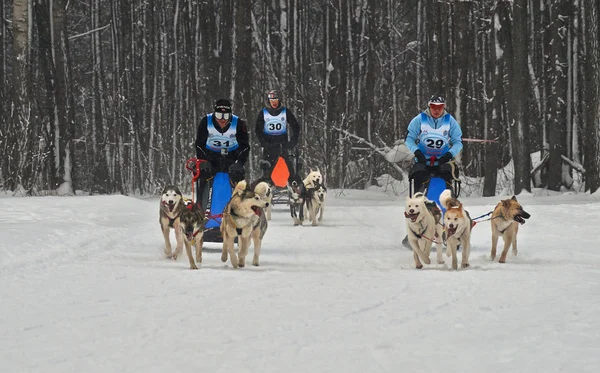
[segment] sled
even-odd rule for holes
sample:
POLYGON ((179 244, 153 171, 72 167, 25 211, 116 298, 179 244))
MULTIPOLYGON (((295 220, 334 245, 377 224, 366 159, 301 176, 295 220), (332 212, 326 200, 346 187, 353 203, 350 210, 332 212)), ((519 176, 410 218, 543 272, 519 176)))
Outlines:
POLYGON ((289 204, 289 197, 287 187, 288 180, 290 176, 290 172, 286 162, 283 157, 279 156, 273 169, 270 176, 272 183, 272 189, 273 193, 272 204, 289 204))
POLYGON ((230 201, 232 193, 232 185, 228 174, 224 172, 217 172, 213 179, 208 182, 206 186, 201 200, 202 206, 206 206, 205 211, 207 219, 203 236, 204 242, 223 242, 223 238, 220 231, 220 226, 222 218, 222 214, 226 204, 230 201))

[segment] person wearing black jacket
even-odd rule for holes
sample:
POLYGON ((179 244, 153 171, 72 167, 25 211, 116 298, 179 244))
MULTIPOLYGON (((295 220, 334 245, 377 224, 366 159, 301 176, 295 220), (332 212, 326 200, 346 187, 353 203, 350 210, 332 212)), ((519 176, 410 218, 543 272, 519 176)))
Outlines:
MULTIPOLYGON (((292 157, 291 153, 293 149, 297 147, 300 136, 300 126, 292 111, 288 108, 282 105, 280 92, 271 89, 268 93, 265 107, 259 112, 256 122, 255 130, 260 144, 263 149, 263 160, 260 164, 263 171, 263 178, 269 178, 279 156, 285 160, 291 174, 298 173, 300 169, 296 169, 291 161, 292 157)), ((301 168, 299 163, 297 168, 301 168)), ((296 158, 300 155, 295 154, 296 158)))
POLYGON ((198 192, 198 196, 202 196, 207 180, 214 176, 217 172, 227 172, 233 184, 245 179, 245 170, 244 166, 249 156, 249 138, 246 122, 232 113, 232 103, 227 99, 218 99, 215 104, 213 112, 203 117, 198 127, 196 142, 196 158, 208 161, 200 163, 200 172, 198 192))

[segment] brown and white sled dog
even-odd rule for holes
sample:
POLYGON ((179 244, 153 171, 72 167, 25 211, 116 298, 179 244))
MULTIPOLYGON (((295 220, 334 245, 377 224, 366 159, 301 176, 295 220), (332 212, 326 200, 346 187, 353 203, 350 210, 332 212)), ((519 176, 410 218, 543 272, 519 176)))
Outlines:
POLYGON ((440 203, 446 210, 444 217, 444 221, 446 232, 447 254, 452 256, 452 269, 457 269, 457 249, 460 244, 462 247, 462 254, 461 267, 465 268, 470 266, 469 262, 470 250, 471 246, 470 244, 472 225, 472 220, 468 212, 464 210, 461 202, 457 199, 452 197, 452 190, 446 189, 440 194, 440 203))
POLYGON ((436 242, 437 260, 438 264, 444 264, 441 241, 443 229, 440 222, 441 218, 441 212, 434 202, 427 199, 424 194, 419 192, 410 197, 406 197, 405 213, 408 241, 412 249, 416 268, 420 270, 423 266, 421 260, 426 264, 431 264, 429 257, 431 251, 431 247, 434 241, 436 242))
POLYGON ((184 243, 183 242, 183 236, 180 224, 180 215, 184 207, 183 204, 183 197, 181 192, 175 185, 168 185, 162 190, 159 211, 159 221, 162 231, 165 243, 165 247, 164 252, 168 258, 173 258, 172 247, 170 241, 170 229, 173 228, 175 232, 176 242, 176 249, 175 254, 178 255, 182 252, 184 243))
MULTIPOLYGON (((203 234, 206 221, 204 210, 197 204, 191 201, 185 201, 184 205, 185 205, 180 215, 180 225, 182 232, 185 246, 190 265, 190 269, 198 269, 194 260, 191 249, 191 245, 195 247, 196 262, 201 264, 202 260, 203 234)), ((172 257, 177 260, 177 256, 181 253, 176 252, 172 257)))
MULTIPOLYGON (((242 180, 235 187, 231 199, 225 207, 220 228, 223 238, 223 244, 221 260, 226 263, 229 254, 233 268, 245 267, 245 258, 247 254, 251 238, 254 245, 254 255, 252 263, 255 267, 259 265, 259 258, 262 241, 268 227, 268 223, 263 210, 269 203, 263 200, 259 194, 250 189, 246 181, 242 180), (239 253, 236 257, 234 246, 234 240, 237 235, 240 248, 239 253)), ((260 182, 255 188, 262 188, 261 183, 260 182)))
POLYGON ((503 200, 498 204, 493 211, 491 221, 492 237, 491 260, 494 260, 496 256, 496 250, 499 236, 503 238, 504 246, 502 253, 499 259, 499 263, 505 263, 507 254, 512 243, 512 249, 513 255, 517 256, 517 237, 519 224, 524 224, 526 219, 530 219, 530 214, 523 210, 522 206, 517 200, 514 195, 511 199, 503 200))
POLYGON ((267 202, 267 206, 264 209, 265 214, 268 221, 272 220, 271 219, 272 201, 273 195, 273 191, 271 186, 266 182, 259 182, 254 188, 255 193, 259 194, 263 200, 267 202))
POLYGON ((326 187, 321 183, 319 181, 315 181, 312 187, 307 187, 305 192, 306 194, 305 206, 306 208, 305 215, 307 215, 313 226, 318 226, 318 222, 322 221, 325 204, 326 199, 327 191, 326 187), (317 220, 317 215, 319 216, 317 220))

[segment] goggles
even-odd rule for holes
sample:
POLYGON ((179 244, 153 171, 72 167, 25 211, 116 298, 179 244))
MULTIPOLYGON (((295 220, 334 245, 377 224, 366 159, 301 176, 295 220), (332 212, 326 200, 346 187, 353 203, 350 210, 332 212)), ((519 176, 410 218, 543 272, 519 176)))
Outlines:
POLYGON ((216 119, 221 120, 223 119, 228 120, 230 118, 231 114, 227 112, 224 113, 220 112, 215 112, 214 115, 216 119))

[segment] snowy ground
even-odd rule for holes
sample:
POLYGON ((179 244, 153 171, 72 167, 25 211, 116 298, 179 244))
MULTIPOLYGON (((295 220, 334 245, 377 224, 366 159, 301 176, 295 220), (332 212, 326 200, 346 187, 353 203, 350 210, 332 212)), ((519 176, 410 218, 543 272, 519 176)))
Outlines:
MULTIPOLYGON (((321 227, 293 227, 285 206, 277 205, 262 249, 261 266, 235 270, 220 261, 220 246, 213 244, 205 252, 200 271, 189 271, 186 254, 176 262, 164 258, 158 219, 158 201, 119 196, 14 198, 0 198, 0 372, 14 372, 292 372, 593 372, 600 364, 600 254, 597 241, 600 204, 595 196, 567 195, 548 197, 523 196, 519 198, 532 217, 520 230, 518 258, 509 254, 506 265, 489 261, 490 230, 488 221, 474 227, 471 268, 452 272, 446 266, 430 265, 419 271, 413 268, 412 253, 399 244, 404 235, 403 198, 394 198, 378 192, 348 191, 331 199, 321 227)), ((500 198, 464 198, 463 202, 474 217, 490 211, 500 198)))

